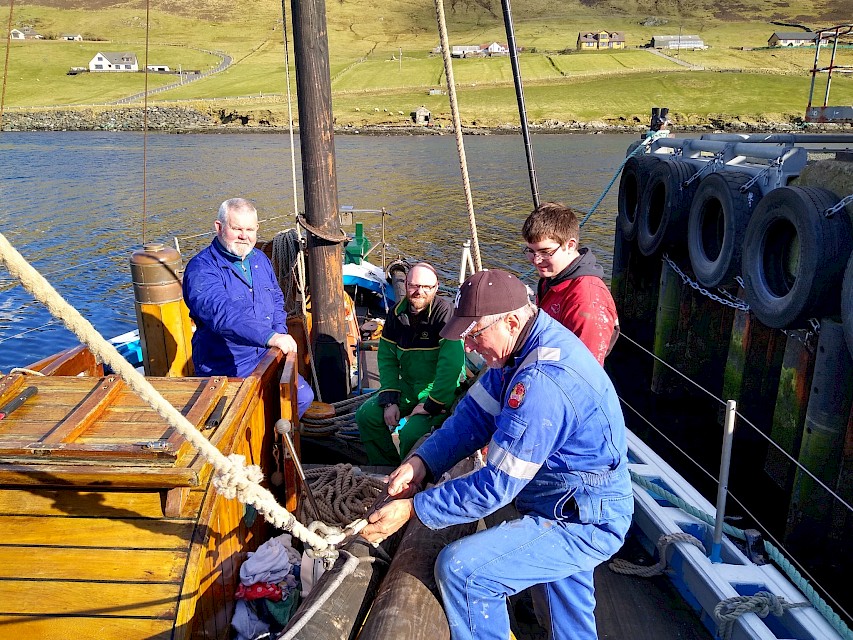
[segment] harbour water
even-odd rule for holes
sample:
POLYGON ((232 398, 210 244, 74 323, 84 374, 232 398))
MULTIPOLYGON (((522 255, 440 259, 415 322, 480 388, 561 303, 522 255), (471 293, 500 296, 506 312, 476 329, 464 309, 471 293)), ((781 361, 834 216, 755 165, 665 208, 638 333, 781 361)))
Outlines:
MULTIPOLYGON (((52 133, 4 133, 0 139, 0 230, 36 268, 108 338, 136 328, 127 258, 144 240, 171 243, 174 239, 210 231, 220 201, 238 195, 255 200, 262 219, 278 217, 262 225, 260 238, 270 238, 278 231, 293 226, 293 193, 289 136, 276 134, 172 135, 165 134, 56 132, 52 133)), ((454 137, 450 136, 336 136, 339 202, 360 209, 386 208, 392 215, 387 221, 392 252, 436 263, 449 285, 458 273, 462 240, 470 234, 454 137)), ((520 136, 466 136, 465 144, 484 266, 501 267, 522 274, 530 269, 521 252, 520 226, 533 204, 520 136)), ((541 200, 557 200, 586 209, 593 204, 619 165, 633 135, 542 135, 533 138, 541 200)), ((0 372, 24 365, 77 342, 2 269, 0 273, 0 372)), ((583 229, 583 243, 594 251, 609 275, 616 205, 616 185, 583 229)), ((356 214, 374 243, 380 239, 380 215, 356 214)), ((209 235, 181 241, 185 256, 191 256, 211 240, 209 235)), ((297 138, 296 157, 297 174, 301 173, 297 138)), ((296 178, 301 210, 301 181, 296 178)))

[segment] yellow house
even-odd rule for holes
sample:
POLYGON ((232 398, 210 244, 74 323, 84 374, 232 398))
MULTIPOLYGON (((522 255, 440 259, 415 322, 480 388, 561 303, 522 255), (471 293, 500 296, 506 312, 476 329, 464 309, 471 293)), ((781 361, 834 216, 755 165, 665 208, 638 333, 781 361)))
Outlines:
POLYGON ((615 31, 611 32, 602 30, 597 32, 579 32, 577 42, 577 50, 583 51, 588 50, 613 49, 625 49, 625 37, 624 32, 615 31))

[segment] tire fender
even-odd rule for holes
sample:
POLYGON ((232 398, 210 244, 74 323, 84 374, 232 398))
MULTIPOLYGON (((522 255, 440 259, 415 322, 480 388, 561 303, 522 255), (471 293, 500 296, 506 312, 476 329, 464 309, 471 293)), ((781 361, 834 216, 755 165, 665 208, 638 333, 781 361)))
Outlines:
POLYGON ((757 318, 769 328, 804 328, 809 318, 837 314, 840 308, 842 279, 853 245, 853 231, 850 219, 844 210, 826 218, 825 211, 839 202, 831 191, 815 187, 780 187, 766 194, 758 204, 748 223, 743 245, 742 260, 746 299, 757 318))
POLYGON ((695 181, 685 187, 686 181, 697 171, 691 163, 678 159, 666 159, 658 162, 650 172, 641 197, 637 225, 637 241, 641 253, 646 256, 653 256, 662 249, 682 244, 686 231, 689 208, 697 186, 695 181))
POLYGON ((640 155, 629 158, 622 170, 617 200, 618 213, 617 218, 617 224, 623 235, 628 241, 633 241, 637 235, 637 217, 642 193, 652 168, 662 161, 655 155, 640 155))
POLYGON ((689 257, 695 277, 705 287, 717 287, 729 284, 740 274, 742 245, 748 221, 761 197, 760 189, 754 185, 742 190, 751 179, 750 174, 734 171, 725 171, 710 174, 701 181, 693 198, 688 217, 687 245, 689 257))

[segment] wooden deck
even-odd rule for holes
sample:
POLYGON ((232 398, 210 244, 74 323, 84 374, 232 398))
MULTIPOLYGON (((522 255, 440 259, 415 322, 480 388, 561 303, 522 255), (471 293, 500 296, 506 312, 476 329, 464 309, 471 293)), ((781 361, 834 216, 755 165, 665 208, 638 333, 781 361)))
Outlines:
MULTIPOLYGON (((0 379, 0 405, 25 387, 36 386, 37 393, 0 424, 0 638, 100 638, 185 640, 194 637, 228 639, 240 562, 267 537, 267 525, 238 502, 222 498, 212 487, 210 466, 115 376, 8 377, 0 379)), ((272 357, 249 378, 149 378, 153 385, 225 454, 243 454, 249 463, 269 467, 273 422, 280 414, 279 380, 284 362, 280 355, 272 357)))

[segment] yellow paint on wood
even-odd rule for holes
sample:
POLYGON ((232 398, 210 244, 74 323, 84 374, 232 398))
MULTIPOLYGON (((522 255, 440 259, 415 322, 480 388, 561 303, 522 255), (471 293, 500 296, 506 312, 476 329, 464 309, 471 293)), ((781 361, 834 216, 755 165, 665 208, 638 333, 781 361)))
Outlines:
MULTIPOLYGON (((38 583, 39 589, 34 588, 33 582, 14 580, 2 580, 0 584, 0 615, 16 614, 47 615, 67 614, 89 616, 142 616, 166 619, 174 618, 179 587, 175 584, 98 583, 51 581, 38 583)), ((104 636, 85 634, 82 630, 73 637, 99 638, 104 636)))
POLYGON ((161 307, 161 315, 164 331, 166 335, 165 341, 167 353, 169 360, 169 366, 166 375, 170 377, 176 377, 192 375, 191 354, 191 340, 192 334, 190 328, 188 310, 182 299, 174 302, 164 303, 161 307))
POLYGON ((114 519, 53 517, 1 516, 0 527, 4 544, 98 547, 105 548, 171 549, 182 550, 187 548, 195 523, 188 521, 118 518, 114 519))
POLYGON ((16 616, 0 616, 0 638, 51 640, 88 639, 155 640, 171 640, 173 621, 133 618, 116 618, 44 617, 32 618, 16 616))
POLYGON ((89 549, 38 547, 12 547, 0 546, 0 578, 29 580, 35 579, 131 582, 162 582, 177 583, 181 580, 185 566, 187 554, 183 551, 140 550, 136 549, 109 549, 93 548, 89 549))
POLYGON ((0 514, 21 515, 56 515, 113 517, 118 516, 159 518, 163 516, 161 493, 154 491, 147 492, 93 491, 82 491, 70 489, 59 490, 42 488, 34 488, 29 490, 17 489, 6 489, 0 492, 0 514))

